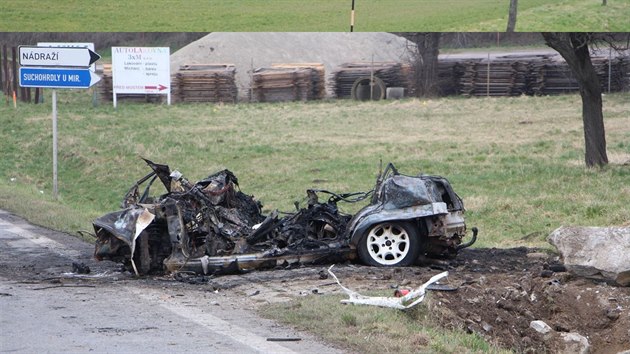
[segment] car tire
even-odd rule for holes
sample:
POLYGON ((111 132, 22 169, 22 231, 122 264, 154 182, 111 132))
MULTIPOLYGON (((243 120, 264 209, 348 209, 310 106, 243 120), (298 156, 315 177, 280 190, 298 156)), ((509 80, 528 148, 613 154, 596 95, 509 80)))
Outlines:
POLYGON ((417 230, 411 223, 396 221, 374 224, 363 236, 360 241, 358 247, 358 253, 359 257, 363 263, 374 266, 408 266, 414 264, 420 248, 420 241, 417 235, 417 230))

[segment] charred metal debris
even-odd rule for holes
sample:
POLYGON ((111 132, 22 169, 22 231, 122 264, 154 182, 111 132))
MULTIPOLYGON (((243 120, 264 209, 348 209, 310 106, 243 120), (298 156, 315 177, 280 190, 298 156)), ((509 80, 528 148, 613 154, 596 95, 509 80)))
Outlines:
POLYGON ((364 192, 339 194, 324 190, 307 189, 307 204, 301 208, 296 202, 296 211, 289 213, 274 212, 266 216, 262 214, 260 202, 240 191, 237 177, 229 170, 219 171, 193 184, 178 171, 171 171, 169 166, 145 160, 152 171, 134 184, 125 195, 120 210, 98 217, 93 223, 96 238, 95 257, 122 263, 137 274, 172 272, 184 272, 202 274, 223 274, 255 269, 302 264, 333 263, 358 258, 366 264, 377 266, 405 266, 414 264, 419 257, 453 257, 461 249, 471 245, 476 241, 477 229, 473 228, 473 237, 466 243, 462 242, 466 232, 463 203, 445 178, 425 175, 411 176, 401 175, 391 163, 379 174, 374 189, 364 192), (337 207, 338 202, 355 203, 370 198, 370 203, 354 215, 343 213, 337 207), (166 193, 156 196, 149 192, 157 179, 165 186, 166 193), (326 196, 326 201, 320 201, 321 196, 326 196))

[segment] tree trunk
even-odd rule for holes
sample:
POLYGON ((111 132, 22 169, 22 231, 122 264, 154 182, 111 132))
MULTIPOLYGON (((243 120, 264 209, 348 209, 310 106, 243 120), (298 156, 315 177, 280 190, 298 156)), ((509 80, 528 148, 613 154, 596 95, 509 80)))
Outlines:
POLYGON ((416 96, 421 97, 436 96, 438 93, 438 63, 439 47, 441 32, 404 32, 402 33, 395 33, 414 43, 417 51, 414 62, 415 75, 414 79, 416 88, 416 96))
POLYGON ((518 0, 510 0, 509 14, 507 28, 506 32, 514 32, 515 30, 516 23, 517 17, 517 10, 518 0))
POLYGON ((588 167, 603 166, 608 163, 602 107, 601 87, 597 75, 590 58, 589 43, 593 37, 588 33, 543 33, 546 44, 558 51, 570 67, 578 82, 582 101, 582 115, 584 127, 585 149, 585 162, 588 167))
POLYGON ((603 0, 602 5, 602 6, 606 6, 607 4, 607 0, 603 0))

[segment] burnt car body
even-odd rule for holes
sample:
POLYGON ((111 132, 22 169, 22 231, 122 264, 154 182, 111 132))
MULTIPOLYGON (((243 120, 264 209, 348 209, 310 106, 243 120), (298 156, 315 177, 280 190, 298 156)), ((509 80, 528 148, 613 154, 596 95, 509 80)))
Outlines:
POLYGON ((436 257, 456 256, 457 251, 474 243, 477 232, 473 227, 473 238, 467 243, 462 243, 466 230, 463 204, 446 179, 434 176, 402 176, 391 163, 379 176, 373 191, 339 194, 323 190, 307 190, 307 205, 291 213, 279 213, 275 211, 266 216, 262 214, 260 202, 238 190, 238 180, 230 170, 223 170, 193 184, 177 171, 171 171, 168 166, 145 160, 153 171, 134 184, 124 197, 121 210, 104 215, 93 222, 96 239, 95 257, 122 263, 137 274, 186 271, 204 274, 234 273, 246 270, 303 264, 330 263, 360 258, 364 263, 379 266, 404 266, 413 264, 419 256, 436 257), (361 201, 371 196, 370 203, 353 216, 339 211, 336 203, 343 202, 353 203, 361 201), (158 178, 167 190, 155 198, 149 190, 158 178), (329 196, 323 203, 318 199, 323 195, 329 196), (140 193, 140 186, 145 184, 146 188, 140 193))

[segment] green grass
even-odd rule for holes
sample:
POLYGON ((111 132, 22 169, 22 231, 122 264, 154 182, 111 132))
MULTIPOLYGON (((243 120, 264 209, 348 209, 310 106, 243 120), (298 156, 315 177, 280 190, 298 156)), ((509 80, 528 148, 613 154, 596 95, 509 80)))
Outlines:
MULTIPOLYGON (((626 32, 630 30, 630 2, 626 0, 608 1, 608 6, 602 6, 599 0, 584 0, 580 1, 568 0, 557 0, 526 8, 520 8, 521 0, 519 4, 519 12, 517 22, 516 31, 523 32, 554 31, 584 31, 607 32, 626 32)), ((503 16, 503 18, 483 21, 474 26, 467 29, 469 31, 505 31, 508 16, 503 16)))
MULTIPOLYGON (((461 331, 438 329, 436 317, 442 309, 433 305, 429 297, 422 303, 409 310, 403 311, 379 307, 340 304, 340 300, 347 297, 336 295, 329 296, 310 296, 297 298, 289 303, 279 303, 266 305, 260 309, 262 315, 310 332, 327 341, 345 349, 360 353, 403 353, 407 352, 420 353, 505 353, 509 352, 489 344, 476 334, 467 334, 461 331)), ((372 295, 386 295, 381 293, 372 295)))
MULTIPOLYGON (((0 21, 0 31, 53 31, 57 32, 96 31, 285 31, 349 31, 351 0, 329 0, 304 1, 292 0, 200 0, 178 1, 171 0, 117 1, 106 2, 77 0, 23 0, 19 1, 3 1, 0 5, 0 11, 3 15, 0 21)), ((355 31, 505 31, 509 2, 493 0, 356 0, 355 31)), ((517 31, 630 31, 630 3, 626 0, 610 0, 608 7, 601 7, 601 0, 520 0, 517 31)))
MULTIPOLYGON (((630 196, 630 152, 630 101, 627 94, 605 95, 604 109, 610 165, 602 170, 584 168, 583 159, 583 137, 579 95, 481 99, 451 98, 368 103, 360 103, 347 100, 303 103, 216 105, 204 104, 182 104, 170 106, 122 102, 115 111, 109 103, 92 108, 90 93, 83 91, 59 90, 59 202, 51 200, 52 178, 51 109, 49 91, 43 105, 18 104, 17 110, 4 102, 0 103, 0 151, 0 207, 19 212, 39 224, 71 232, 90 228, 91 220, 98 215, 117 209, 121 198, 132 183, 149 171, 139 156, 170 165, 194 181, 223 168, 230 168, 238 176, 242 190, 264 202, 265 210, 293 210, 293 201, 304 201, 306 188, 322 188, 339 192, 365 191, 372 188, 380 160, 394 163, 405 174, 427 173, 447 176, 467 206, 467 224, 481 228, 479 245, 505 247, 519 245, 546 246, 545 236, 560 225, 620 225, 630 222, 630 211, 625 204, 630 196)), ((361 206, 341 204, 342 209, 352 213, 361 206)))

